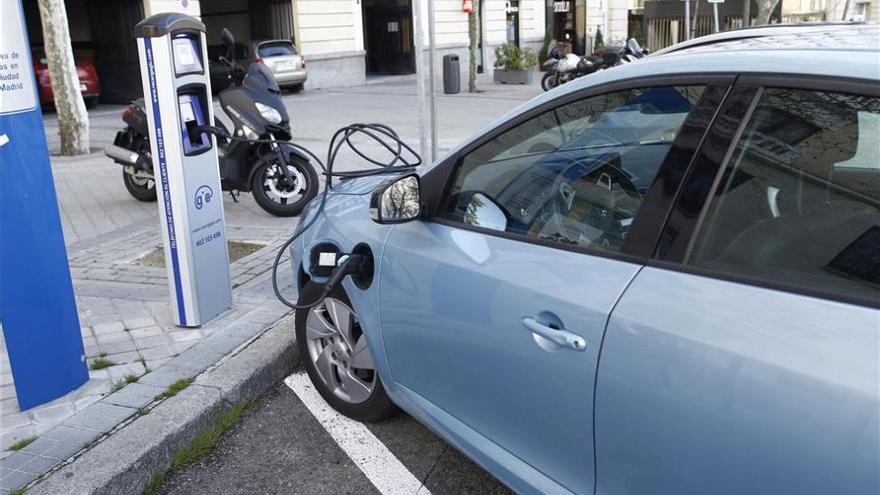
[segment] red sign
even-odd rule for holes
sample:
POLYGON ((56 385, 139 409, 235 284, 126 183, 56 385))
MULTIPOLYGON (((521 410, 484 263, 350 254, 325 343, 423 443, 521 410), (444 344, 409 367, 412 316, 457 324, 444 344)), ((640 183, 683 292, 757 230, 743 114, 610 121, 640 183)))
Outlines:
POLYGON ((473 12, 473 1, 471 0, 463 0, 462 3, 462 8, 463 12, 468 13, 468 14, 472 12, 473 12))

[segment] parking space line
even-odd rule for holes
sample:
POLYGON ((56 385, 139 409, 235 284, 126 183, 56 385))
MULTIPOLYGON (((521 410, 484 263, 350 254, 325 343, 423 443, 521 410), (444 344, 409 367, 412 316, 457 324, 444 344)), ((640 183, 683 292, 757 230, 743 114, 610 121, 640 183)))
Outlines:
POLYGON ((313 386, 305 372, 298 372, 287 377, 284 382, 299 398, 339 446, 380 492, 386 495, 410 494, 415 495, 431 495, 430 491, 409 471, 379 439, 362 424, 336 412, 328 405, 313 386))

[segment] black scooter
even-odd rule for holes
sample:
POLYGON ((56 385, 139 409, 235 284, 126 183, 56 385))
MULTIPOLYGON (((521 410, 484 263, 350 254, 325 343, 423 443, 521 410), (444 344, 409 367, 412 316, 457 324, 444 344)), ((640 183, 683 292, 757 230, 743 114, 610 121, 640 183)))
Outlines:
MULTIPOLYGON (((255 200, 266 211, 277 216, 296 216, 318 192, 318 177, 307 157, 287 143, 292 137, 288 114, 280 98, 280 90, 272 74, 262 64, 254 64, 246 71, 234 59, 234 36, 225 28, 220 36, 227 48, 226 57, 219 57, 228 69, 231 85, 219 93, 219 103, 234 125, 234 132, 230 133, 215 117, 222 189, 231 192, 236 199, 238 191, 252 192, 255 200)), ((155 177, 150 148, 147 118, 142 97, 124 109, 122 116, 127 127, 118 132, 113 144, 104 149, 106 155, 123 166, 123 182, 131 195, 141 201, 156 201, 155 177)))

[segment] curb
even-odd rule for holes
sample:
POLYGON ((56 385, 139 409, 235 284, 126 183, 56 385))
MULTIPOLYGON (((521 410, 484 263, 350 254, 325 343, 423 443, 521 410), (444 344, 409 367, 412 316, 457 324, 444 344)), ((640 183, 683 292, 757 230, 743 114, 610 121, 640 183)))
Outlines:
POLYGON ((261 394, 290 374, 298 362, 293 329, 294 315, 287 315, 236 353, 222 360, 197 377, 191 385, 176 395, 157 403, 148 414, 137 417, 78 458, 54 472, 28 490, 29 494, 75 493, 80 494, 123 494, 142 493, 156 471, 167 470, 175 453, 190 442, 201 430, 215 422, 220 415, 236 403, 261 394))

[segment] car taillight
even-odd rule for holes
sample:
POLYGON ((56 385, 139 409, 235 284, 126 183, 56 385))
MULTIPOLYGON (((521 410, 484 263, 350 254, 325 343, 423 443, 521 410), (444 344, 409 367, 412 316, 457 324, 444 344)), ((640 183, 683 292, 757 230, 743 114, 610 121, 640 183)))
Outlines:
POLYGON ((133 112, 131 106, 126 106, 128 107, 125 107, 122 113, 122 118, 125 119, 123 120, 128 119, 132 116, 133 112))
POLYGON ((306 62, 304 58, 303 58, 301 62, 301 68, 304 69, 306 68, 306 62))
POLYGON ((254 63, 261 64, 263 64, 264 63, 262 59, 261 58, 257 58, 254 63))

